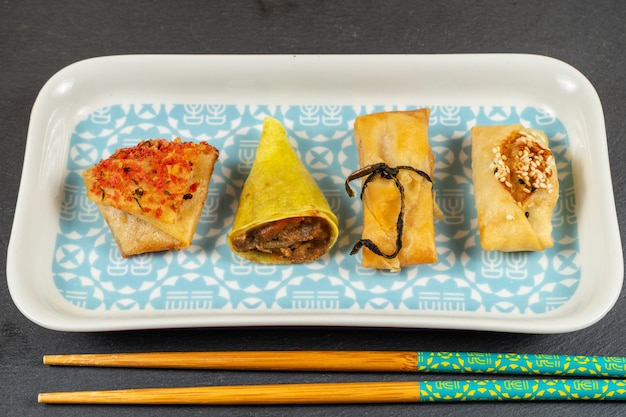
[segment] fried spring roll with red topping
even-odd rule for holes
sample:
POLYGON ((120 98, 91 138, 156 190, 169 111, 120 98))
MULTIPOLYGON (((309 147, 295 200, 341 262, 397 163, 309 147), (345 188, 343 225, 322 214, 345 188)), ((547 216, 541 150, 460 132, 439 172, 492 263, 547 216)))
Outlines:
POLYGON ((118 149, 108 158, 87 169, 83 174, 88 198, 94 202, 108 224, 123 257, 128 257, 148 252, 184 249, 190 247, 208 192, 210 179, 220 151, 205 142, 183 142, 179 137, 171 141, 164 139, 153 139, 142 141, 134 147, 118 149))

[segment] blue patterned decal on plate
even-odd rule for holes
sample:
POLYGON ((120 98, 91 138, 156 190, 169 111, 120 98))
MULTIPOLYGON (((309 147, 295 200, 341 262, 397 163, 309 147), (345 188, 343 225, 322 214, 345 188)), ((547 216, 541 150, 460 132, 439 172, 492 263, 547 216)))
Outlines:
POLYGON ((351 129, 357 114, 396 109, 379 106, 293 106, 169 105, 113 105, 97 110, 76 126, 71 138, 53 262, 54 285, 68 302, 87 310, 150 311, 170 310, 287 311, 401 311, 472 312, 510 315, 547 313, 565 304, 577 290, 581 273, 571 160, 566 129, 557 118, 536 108, 432 106, 429 135, 435 158, 435 192, 445 218, 435 224, 439 261, 435 264, 407 268, 397 273, 360 268, 360 255, 350 256, 349 251, 361 232, 361 202, 347 197, 343 187, 345 177, 359 166, 351 129), (81 171, 122 147, 135 145, 142 139, 177 136, 190 141, 207 140, 221 151, 211 182, 210 191, 191 248, 182 251, 146 254, 124 260, 96 206, 86 198, 81 171), (283 266, 254 264, 233 254, 226 243, 242 185, 251 168, 264 117, 272 115, 284 123, 295 148, 326 195, 340 222, 340 237, 336 246, 324 258, 306 265, 283 266), (546 131, 559 168, 560 198, 553 217, 555 246, 543 252, 531 253, 483 252, 479 244, 471 178, 470 130, 473 125, 519 123, 546 131))

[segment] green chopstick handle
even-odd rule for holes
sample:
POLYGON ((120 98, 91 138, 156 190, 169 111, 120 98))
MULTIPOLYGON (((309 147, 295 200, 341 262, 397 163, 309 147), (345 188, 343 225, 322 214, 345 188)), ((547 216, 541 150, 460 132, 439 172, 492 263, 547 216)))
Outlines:
POLYGON ((423 381, 419 383, 420 389, 420 402, 451 402, 474 401, 525 401, 576 400, 621 401, 626 400, 626 380, 578 379, 545 379, 523 380, 479 380, 457 381, 423 381))
POLYGON ((417 372, 456 373, 474 373, 536 375, 567 376, 577 376, 607 378, 626 378, 626 358, 622 357, 598 356, 579 356, 536 354, 493 353, 449 352, 417 352, 417 372))

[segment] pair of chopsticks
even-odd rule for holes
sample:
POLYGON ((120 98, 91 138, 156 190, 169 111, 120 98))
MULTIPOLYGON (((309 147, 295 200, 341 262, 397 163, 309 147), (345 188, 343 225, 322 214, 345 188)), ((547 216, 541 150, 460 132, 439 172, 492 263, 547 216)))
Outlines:
POLYGON ((43 403, 108 404, 202 404, 206 405, 245 404, 308 404, 493 401, 592 400, 626 400, 626 357, 456 352, 312 351, 289 351, 267 352, 252 351, 248 352, 168 352, 146 353, 57 355, 44 355, 44 364, 52 365, 144 368, 297 371, 393 372, 502 374, 552 377, 533 379, 491 379, 340 383, 213 386, 178 388, 151 388, 101 391, 53 392, 39 394, 38 401, 43 403))

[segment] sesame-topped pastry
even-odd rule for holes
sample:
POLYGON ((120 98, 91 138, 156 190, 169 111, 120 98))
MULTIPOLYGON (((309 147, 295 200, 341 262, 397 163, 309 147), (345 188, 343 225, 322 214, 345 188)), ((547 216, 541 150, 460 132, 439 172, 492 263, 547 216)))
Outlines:
POLYGON ((481 246, 485 250, 516 251, 539 251, 553 246, 552 231, 552 213, 558 199, 559 189, 558 176, 554 158, 549 148, 548 139, 544 133, 538 130, 525 128, 519 124, 502 126, 475 126, 472 130, 472 172, 481 246))
POLYGON ((179 137, 171 141, 160 139, 145 140, 133 147, 117 149, 112 155, 86 170, 83 174, 88 198, 95 202, 110 228, 122 255, 126 257, 147 252, 186 248, 190 245, 208 193, 209 183, 218 154, 218 150, 205 142, 183 142, 179 137))

